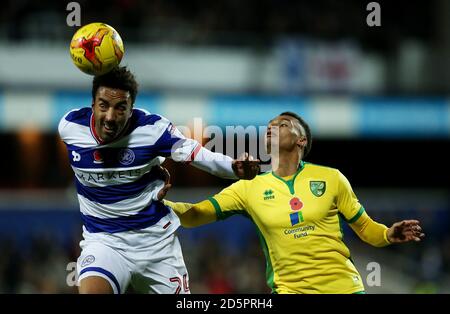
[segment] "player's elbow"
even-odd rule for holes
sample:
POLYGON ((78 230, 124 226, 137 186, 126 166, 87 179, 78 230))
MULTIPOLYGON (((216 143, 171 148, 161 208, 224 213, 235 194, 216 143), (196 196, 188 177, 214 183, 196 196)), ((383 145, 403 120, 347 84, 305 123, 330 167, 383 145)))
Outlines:
POLYGON ((192 207, 190 210, 182 215, 180 215, 180 221, 182 226, 186 228, 193 228, 202 225, 201 218, 195 211, 192 207))
POLYGON ((185 228, 193 228, 199 226, 199 224, 194 221, 192 221, 188 219, 183 219, 183 217, 180 217, 181 226, 185 228))
POLYGON ((387 246, 388 244, 384 242, 378 242, 376 243, 368 243, 370 244, 374 247, 380 248, 383 247, 387 246))
POLYGON ((196 227, 210 223, 215 221, 215 215, 210 215, 210 214, 199 211, 197 211, 195 207, 194 207, 184 214, 180 216, 181 225, 186 228, 191 228, 196 227))
POLYGON ((375 239, 371 237, 365 237, 360 235, 361 240, 368 244, 369 244, 374 247, 380 248, 388 245, 383 239, 377 237, 376 239, 375 239))

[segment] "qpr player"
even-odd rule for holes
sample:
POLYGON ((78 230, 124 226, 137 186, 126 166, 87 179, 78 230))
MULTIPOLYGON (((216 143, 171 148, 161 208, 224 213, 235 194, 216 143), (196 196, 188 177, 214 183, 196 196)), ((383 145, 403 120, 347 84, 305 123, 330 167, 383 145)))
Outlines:
POLYGON ((126 67, 118 67, 103 75, 94 77, 92 88, 92 106, 70 111, 60 121, 58 131, 67 148, 70 163, 74 173, 83 226, 83 239, 80 243, 81 253, 77 262, 79 293, 124 293, 130 283, 138 293, 189 293, 188 276, 179 242, 175 232, 180 225, 179 219, 172 209, 161 202, 162 196, 168 187, 162 179, 160 163, 168 156, 177 162, 189 163, 198 168, 223 178, 236 179, 252 179, 259 171, 259 161, 237 160, 219 153, 214 153, 204 148, 196 140, 185 138, 167 118, 134 107, 138 86, 134 76, 126 67))

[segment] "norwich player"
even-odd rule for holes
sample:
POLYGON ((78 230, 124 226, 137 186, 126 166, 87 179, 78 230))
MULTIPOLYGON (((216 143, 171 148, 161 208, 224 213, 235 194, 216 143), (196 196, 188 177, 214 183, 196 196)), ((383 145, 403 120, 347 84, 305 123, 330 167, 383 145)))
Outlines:
POLYGON ((262 174, 251 180, 240 180, 209 199, 196 204, 166 202, 179 216, 184 227, 192 227, 223 219, 237 213, 250 217, 257 227, 267 261, 266 278, 273 293, 364 293, 364 287, 361 277, 351 260, 349 250, 343 241, 341 222, 346 221, 362 240, 376 247, 381 247, 393 243, 402 243, 410 241, 419 241, 424 236, 417 220, 406 220, 395 223, 389 228, 372 220, 354 194, 348 180, 339 170, 307 163, 302 160, 311 149, 311 133, 308 124, 295 113, 285 112, 270 121, 266 135, 266 144, 269 151, 272 143, 278 143, 278 151, 271 154, 272 172, 262 174))

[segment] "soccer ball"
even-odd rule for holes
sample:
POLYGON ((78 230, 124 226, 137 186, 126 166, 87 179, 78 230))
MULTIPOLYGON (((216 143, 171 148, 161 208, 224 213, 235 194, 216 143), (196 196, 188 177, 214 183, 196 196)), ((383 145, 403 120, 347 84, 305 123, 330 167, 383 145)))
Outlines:
POLYGON ((103 23, 91 23, 80 28, 74 35, 70 44, 70 53, 73 63, 84 73, 92 75, 101 75, 108 72, 119 64, 124 54, 124 48, 122 40, 118 32, 112 27, 103 23))

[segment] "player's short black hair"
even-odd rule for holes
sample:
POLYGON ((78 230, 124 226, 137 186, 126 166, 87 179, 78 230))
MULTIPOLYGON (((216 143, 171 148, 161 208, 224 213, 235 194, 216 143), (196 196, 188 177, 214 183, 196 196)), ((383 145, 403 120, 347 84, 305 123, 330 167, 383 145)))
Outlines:
POLYGON ((305 133, 307 140, 307 144, 305 148, 303 158, 307 156, 311 149, 312 143, 312 137, 311 130, 308 124, 300 116, 295 113, 291 112, 287 111, 289 112, 284 112, 280 114, 280 116, 283 115, 289 116, 294 118, 298 120, 300 124, 303 128, 306 134, 305 133))
POLYGON ((95 76, 93 80, 92 91, 92 97, 94 101, 95 96, 99 87, 103 86, 104 87, 119 89, 129 92, 133 104, 134 104, 136 97, 138 89, 138 84, 133 73, 124 66, 119 66, 114 68, 110 71, 105 74, 101 75, 95 76))

